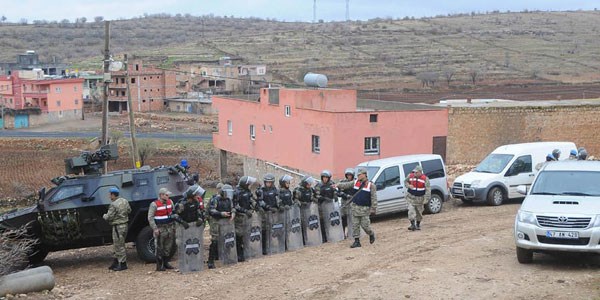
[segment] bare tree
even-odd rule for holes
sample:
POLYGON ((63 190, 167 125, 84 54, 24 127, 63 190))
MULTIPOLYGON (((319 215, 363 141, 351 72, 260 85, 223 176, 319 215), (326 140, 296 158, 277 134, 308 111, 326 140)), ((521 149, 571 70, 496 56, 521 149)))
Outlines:
POLYGON ((456 72, 454 69, 450 68, 445 68, 443 71, 443 75, 446 81, 449 87, 452 80, 452 79, 456 73, 456 72))
POLYGON ((19 22, 20 24, 24 25, 28 24, 28 19, 24 18, 21 18, 19 22))
POLYGON ((434 72, 428 71, 430 72, 424 72, 417 74, 417 78, 422 81, 421 82, 423 87, 428 86, 434 87, 439 78, 439 74, 438 72, 434 72))
POLYGON ((138 153, 141 165, 145 165, 145 164, 149 158, 153 156, 157 151, 156 145, 154 142, 147 140, 142 140, 138 141, 138 153))
POLYGON ((102 16, 98 16, 94 17, 94 22, 99 23, 103 21, 104 19, 104 17, 102 16))
POLYGON ((0 21, 3 23, 7 20, 6 16, 2 15, 4 16, 0 17, 0 21))
POLYGON ((481 75, 482 71, 480 67, 478 66, 473 66, 469 68, 468 74, 470 79, 473 85, 474 83, 474 86, 479 79, 481 75))
POLYGON ((0 276, 6 275, 12 273, 21 269, 27 265, 29 255, 34 251, 34 247, 38 240, 28 238, 27 228, 23 227, 19 229, 3 231, 0 235, 0 261, 3 261, 0 265, 0 276))

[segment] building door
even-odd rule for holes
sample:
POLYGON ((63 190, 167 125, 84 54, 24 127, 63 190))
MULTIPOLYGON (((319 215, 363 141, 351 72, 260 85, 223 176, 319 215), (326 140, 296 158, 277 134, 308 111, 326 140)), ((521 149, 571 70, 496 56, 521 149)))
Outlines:
POLYGON ((440 155, 444 161, 445 163, 446 161, 446 147, 447 137, 445 136, 440 136, 438 137, 433 137, 433 146, 432 153, 440 155))
POLYGON ((14 124, 15 129, 20 128, 28 128, 29 126, 29 120, 28 115, 24 114, 26 115, 15 115, 14 124))
POLYGON ((4 119, 1 119, 0 117, 0 128, 3 129, 4 129, 4 119))

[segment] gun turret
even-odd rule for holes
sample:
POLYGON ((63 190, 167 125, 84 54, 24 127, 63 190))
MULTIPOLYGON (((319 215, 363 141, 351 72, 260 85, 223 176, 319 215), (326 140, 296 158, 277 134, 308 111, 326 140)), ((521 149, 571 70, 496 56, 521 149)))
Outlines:
POLYGON ((118 159, 118 151, 117 144, 108 144, 103 146, 98 150, 94 152, 85 151, 80 154, 80 156, 71 158, 65 159, 65 174, 79 174, 83 173, 84 175, 95 174, 101 174, 105 161, 116 160, 118 159))

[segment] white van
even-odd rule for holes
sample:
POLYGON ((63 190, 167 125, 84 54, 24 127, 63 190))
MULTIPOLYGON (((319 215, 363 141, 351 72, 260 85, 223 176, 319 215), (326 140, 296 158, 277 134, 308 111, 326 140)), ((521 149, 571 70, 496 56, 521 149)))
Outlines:
POLYGON ((456 178, 450 191, 454 197, 461 199, 464 203, 483 202, 487 201, 488 205, 500 205, 508 199, 520 198, 524 197, 517 192, 517 186, 522 185, 528 186, 532 184, 536 171, 536 165, 545 161, 547 155, 552 153, 555 148, 561 151, 560 160, 567 159, 571 150, 577 150, 576 144, 569 142, 537 142, 531 143, 515 144, 500 146, 490 154, 472 171, 456 178))
POLYGON ((417 155, 412 155, 392 157, 364 162, 358 165, 356 169, 363 168, 367 169, 368 177, 377 187, 377 197, 378 203, 377 214, 383 214, 409 210, 405 196, 406 190, 404 186, 404 180, 412 171, 417 165, 421 165, 423 169, 423 173, 429 178, 431 189, 431 199, 425 207, 426 212, 431 213, 439 213, 442 208, 443 202, 449 198, 448 183, 446 177, 446 169, 442 157, 434 154, 421 154, 417 155))

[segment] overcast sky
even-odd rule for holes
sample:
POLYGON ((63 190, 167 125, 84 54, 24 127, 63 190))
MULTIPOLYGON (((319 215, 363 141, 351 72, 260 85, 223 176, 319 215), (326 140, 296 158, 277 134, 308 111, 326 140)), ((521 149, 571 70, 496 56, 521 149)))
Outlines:
MULTIPOLYGON (((188 13, 195 16, 211 14, 223 16, 273 18, 286 21, 313 21, 313 0, 162 0, 158 1, 154 0, 62 0, 58 1, 46 0, 3 0, 0 9, 0 15, 6 16, 8 21, 17 22, 23 18, 31 22, 35 20, 57 20, 68 19, 72 21, 82 16, 92 21, 95 16, 102 16, 109 20, 133 17, 157 13, 184 14, 188 13)), ((579 9, 590 10, 600 6, 600 0, 504 0, 500 1, 482 0, 350 0, 350 19, 355 20, 365 20, 378 17, 386 17, 401 18, 407 16, 419 17, 453 13, 483 12, 497 10, 503 11, 542 10, 575 10, 579 9)), ((329 20, 345 20, 346 0, 317 0, 317 19, 329 20)))

